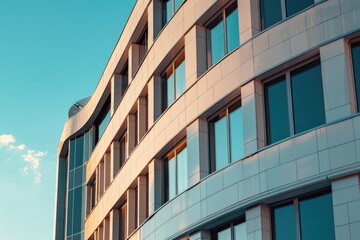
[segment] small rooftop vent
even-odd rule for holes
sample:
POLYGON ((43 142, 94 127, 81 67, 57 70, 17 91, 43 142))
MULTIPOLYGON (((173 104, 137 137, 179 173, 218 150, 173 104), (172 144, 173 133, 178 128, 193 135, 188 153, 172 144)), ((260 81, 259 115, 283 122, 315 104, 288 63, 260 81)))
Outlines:
POLYGON ((68 115, 69 118, 75 115, 86 105, 90 98, 91 97, 86 97, 88 98, 84 98, 78 101, 71 106, 69 110, 68 115))

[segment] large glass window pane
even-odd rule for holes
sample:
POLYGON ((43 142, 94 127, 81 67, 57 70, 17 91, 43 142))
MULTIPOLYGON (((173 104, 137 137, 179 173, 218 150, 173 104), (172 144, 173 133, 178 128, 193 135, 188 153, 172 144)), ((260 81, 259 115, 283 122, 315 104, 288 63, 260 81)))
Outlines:
POLYGON ((106 114, 104 118, 100 124, 99 123, 98 130, 98 138, 100 139, 108 124, 110 120, 111 116, 111 111, 109 110, 106 114))
POLYGON ((185 90, 186 85, 185 76, 185 61, 184 59, 175 69, 176 87, 176 95, 175 99, 177 99, 185 90))
POLYGON ((69 172, 68 177, 68 189, 70 189, 74 188, 74 176, 75 170, 73 170, 69 172))
POLYGON ((177 11, 180 7, 184 1, 185 0, 174 0, 175 7, 175 11, 177 11))
POLYGON ((325 113, 323 91, 320 63, 316 63, 307 66, 298 70, 291 72, 291 78, 292 92, 293 104, 294 126, 295 133, 303 132, 304 131, 315 127, 321 125, 325 123, 325 113))
POLYGON ((334 227, 332 198, 331 193, 327 194, 308 199, 302 200, 300 202, 300 212, 301 232, 302 240, 316 240, 320 239, 333 240, 335 239, 334 227))
POLYGON ((287 90, 285 77, 281 77, 273 82, 269 85, 265 86, 266 104, 267 123, 268 139, 269 144, 273 143, 290 136, 289 114, 288 103, 287 90))
POLYGON ((231 240, 231 228, 226 228, 228 229, 225 229, 221 231, 220 230, 217 234, 217 239, 220 240, 231 240))
POLYGON ((231 162, 237 161, 238 160, 242 158, 244 154, 243 145, 243 127, 242 112, 242 108, 240 107, 235 110, 229 114, 230 134, 230 158, 231 162))
POLYGON ((163 26, 169 21, 172 16, 173 13, 172 0, 163 0, 163 7, 162 16, 163 26))
POLYGON ((234 11, 229 14, 226 18, 227 46, 228 49, 227 50, 228 54, 230 52, 239 46, 239 29, 238 14, 238 10, 237 7, 234 11))
POLYGON ((358 113, 360 110, 360 43, 358 43, 354 45, 353 44, 352 49, 353 66, 354 72, 355 84, 357 99, 357 103, 358 113))
POLYGON ((167 107, 169 107, 174 101, 174 76, 175 75, 171 74, 166 81, 167 89, 167 107))
POLYGON ((215 169, 218 170, 228 165, 228 158, 229 160, 228 151, 228 143, 227 130, 227 126, 226 117, 223 117, 223 118, 214 123, 215 141, 215 169))
POLYGON ((246 240, 247 238, 246 226, 246 222, 245 222, 238 224, 234 226, 234 240, 246 240))
POLYGON ((75 183, 74 187, 76 187, 82 185, 83 181, 82 183, 83 177, 83 167, 80 167, 76 169, 75 172, 75 183))
POLYGON ((90 136, 89 131, 85 133, 84 138, 84 146, 83 150, 84 149, 83 159, 83 163, 84 165, 87 161, 90 155, 90 136))
POLYGON ((274 209, 274 217, 273 215, 274 220, 275 234, 275 239, 278 240, 296 240, 296 230, 295 211, 293 203, 285 206, 278 207, 274 209))
POLYGON ((286 12, 287 16, 290 16, 297 13, 314 4, 314 0, 285 0, 286 6, 286 12))
POLYGON ((124 240, 127 239, 127 205, 125 204, 121 207, 120 212, 120 240, 124 240))
POLYGON ((211 46, 211 64, 213 65, 217 62, 225 55, 224 40, 224 26, 223 21, 220 21, 217 25, 210 30, 211 46))
POLYGON ((82 136, 77 138, 76 141, 76 152, 75 157, 76 155, 75 164, 75 168, 80 166, 83 165, 83 151, 84 139, 83 134, 82 136))
POLYGON ((263 23, 263 29, 265 29, 273 25, 282 20, 281 1, 282 0, 261 0, 260 5, 261 3, 261 15, 263 23))
POLYGON ((68 191, 68 195, 67 210, 67 225, 66 223, 67 231, 67 236, 69 236, 73 234, 73 201, 73 190, 69 190, 71 191, 68 191))
POLYGON ((73 140, 71 140, 70 143, 69 156, 70 154, 69 159, 70 159, 69 164, 69 171, 73 170, 75 165, 75 154, 76 152, 75 145, 76 147, 75 143, 75 139, 73 140))
POLYGON ((168 199, 172 199, 176 194, 176 184, 175 167, 175 157, 174 157, 168 160, 168 182, 167 180, 168 186, 168 199))
POLYGON ((187 148, 185 147, 182 151, 177 154, 177 169, 178 193, 179 193, 183 192, 188 186, 188 182, 187 163, 187 148))
POLYGON ((73 234, 78 233, 81 231, 81 221, 82 203, 82 187, 79 187, 74 190, 74 205, 73 224, 73 234))

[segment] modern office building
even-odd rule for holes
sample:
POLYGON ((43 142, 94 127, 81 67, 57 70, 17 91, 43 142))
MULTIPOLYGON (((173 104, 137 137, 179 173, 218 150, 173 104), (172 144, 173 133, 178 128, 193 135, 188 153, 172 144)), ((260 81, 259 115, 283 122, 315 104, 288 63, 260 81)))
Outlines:
POLYGON ((59 142, 54 236, 54 240, 156 240, 171 239, 210 240, 356 240, 360 238, 360 0, 137 0, 133 10, 92 96, 72 105, 59 142))

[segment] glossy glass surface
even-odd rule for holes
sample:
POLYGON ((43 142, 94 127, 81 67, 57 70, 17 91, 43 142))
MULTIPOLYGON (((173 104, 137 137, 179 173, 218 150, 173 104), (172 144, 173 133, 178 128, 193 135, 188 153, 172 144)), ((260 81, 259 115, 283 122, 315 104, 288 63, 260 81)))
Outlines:
POLYGON ((239 36, 239 27, 238 14, 238 10, 237 8, 227 16, 226 19, 227 47, 227 53, 228 53, 232 51, 239 46, 239 41, 240 43, 239 36))
POLYGON ((228 152, 228 147, 227 126, 227 119, 228 118, 224 117, 214 123, 215 139, 215 169, 218 170, 228 165, 228 161, 229 157, 228 152))
POLYGON ((286 7, 286 11, 287 17, 295 14, 305 9, 313 4, 314 4, 314 0, 285 0, 286 7))
POLYGON ((74 200, 73 199, 74 192, 75 191, 71 190, 69 191, 68 191, 67 208, 67 227, 66 225, 67 232, 67 236, 68 236, 72 235, 73 231, 73 204, 74 200))
POLYGON ((103 120, 101 122, 98 127, 98 138, 100 139, 104 132, 110 120, 111 116, 111 112, 109 109, 105 116, 103 120))
POLYGON ((82 136, 77 138, 76 141, 76 147, 75 168, 79 167, 79 166, 83 165, 83 151, 84 139, 83 134, 82 136))
POLYGON ((76 144, 75 140, 71 140, 70 142, 69 157, 69 165, 68 167, 69 171, 74 169, 75 163, 75 145, 76 147, 75 142, 76 144))
POLYGON ((275 228, 275 240, 296 240, 296 228, 295 211, 294 206, 291 202, 291 204, 275 208, 273 214, 273 220, 274 220, 273 224, 275 228))
POLYGON ((174 75, 172 74, 167 78, 166 82, 167 88, 167 99, 166 104, 167 102, 167 107, 168 107, 173 103, 175 99, 174 92, 174 75))
POLYGON ((265 29, 273 25, 282 20, 281 1, 282 0, 260 0, 261 10, 261 15, 263 27, 263 29, 265 29))
POLYGON ((82 187, 79 187, 74 190, 74 199, 73 224, 73 234, 78 233, 81 231, 81 224, 82 218, 81 220, 82 212, 82 208, 84 204, 83 202, 82 195, 82 187))
POLYGON ((220 240, 231 240, 231 228, 227 228, 223 230, 218 232, 217 235, 217 239, 220 240))
POLYGON ((244 157, 243 140, 243 117, 242 108, 240 107, 235 110, 229 114, 229 121, 230 127, 229 125, 230 137, 230 161, 233 162, 239 160, 244 157))
POLYGON ((246 222, 245 222, 238 224, 234 226, 234 240, 246 240, 247 238, 246 226, 246 222))
POLYGON ((163 5, 162 16, 162 20, 163 26, 169 21, 173 14, 173 9, 172 0, 163 0, 163 5))
POLYGON ((176 87, 176 95, 175 99, 179 98, 181 94, 185 91, 186 86, 185 75, 185 61, 184 59, 175 69, 176 87))
POLYGON ((168 185, 168 198, 169 200, 176 196, 176 184, 175 161, 175 157, 174 157, 168 160, 168 177, 167 181, 168 185))
POLYGON ((185 0, 174 0, 175 10, 175 12, 178 10, 184 1, 185 0))
POLYGON ((121 207, 120 212, 120 240, 126 240, 127 238, 127 204, 125 204, 121 207))
POLYGON ((211 46, 211 64, 213 65, 219 61, 220 59, 224 57, 225 53, 224 34, 224 22, 222 21, 220 21, 217 25, 210 30, 211 46))
POLYGON ((332 198, 331 193, 327 194, 300 201, 299 204, 300 210, 301 236, 302 240, 320 240, 318 239, 334 240, 335 238, 334 226, 332 198))
POLYGON ((312 65, 306 66, 295 72, 291 72, 292 97, 293 107, 294 123, 294 127, 295 133, 299 133, 323 124, 325 123, 325 111, 324 102, 322 81, 320 64, 312 65))
POLYGON ((360 111, 360 43, 359 43, 352 45, 352 51, 353 67, 355 82, 355 86, 357 98, 357 109, 359 113, 360 111))
POLYGON ((278 141, 290 136, 289 111, 288 102, 287 89, 285 77, 282 77, 278 79, 265 86, 266 104, 267 126, 268 143, 270 144, 278 141))
POLYGON ((180 193, 187 189, 188 185, 188 181, 187 154, 187 148, 185 147, 182 151, 177 154, 177 175, 178 189, 178 193, 180 193))

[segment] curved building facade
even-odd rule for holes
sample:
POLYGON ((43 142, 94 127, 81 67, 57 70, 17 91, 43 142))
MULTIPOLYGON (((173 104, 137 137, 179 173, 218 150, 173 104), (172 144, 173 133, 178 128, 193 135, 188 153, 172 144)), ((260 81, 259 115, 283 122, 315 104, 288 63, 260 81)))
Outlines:
POLYGON ((160 240, 164 239, 275 240, 353 240, 360 238, 360 0, 137 0, 133 10, 92 96, 74 112, 65 124, 58 148, 58 158, 54 240, 160 240))

